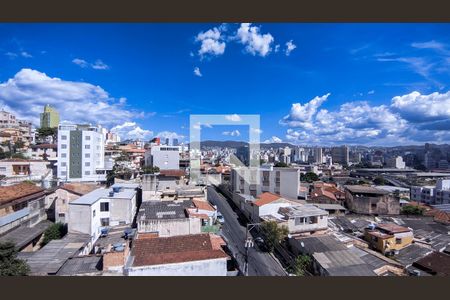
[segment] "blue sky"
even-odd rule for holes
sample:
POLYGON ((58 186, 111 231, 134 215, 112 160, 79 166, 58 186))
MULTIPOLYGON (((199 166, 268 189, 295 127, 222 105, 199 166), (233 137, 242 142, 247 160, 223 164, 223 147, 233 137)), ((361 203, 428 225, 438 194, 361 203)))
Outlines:
MULTIPOLYGON (((75 122, 98 122, 125 137, 149 138, 153 136, 170 136, 189 141, 189 114, 259 114, 261 118, 261 141, 285 141, 297 144, 345 144, 390 145, 423 143, 428 141, 441 143, 450 141, 450 35, 450 24, 199 24, 0 24, 0 106, 36 123, 43 105, 49 103, 57 107, 64 120, 75 122)), ((241 140, 249 137, 245 127, 214 126, 202 128, 202 139, 241 140)))

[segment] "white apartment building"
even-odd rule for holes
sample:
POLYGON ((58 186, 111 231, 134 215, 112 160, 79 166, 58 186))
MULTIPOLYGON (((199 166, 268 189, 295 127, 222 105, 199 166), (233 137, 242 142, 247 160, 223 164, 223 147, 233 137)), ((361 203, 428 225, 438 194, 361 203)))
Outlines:
POLYGON ((386 165, 386 166, 390 168, 405 169, 406 165, 401 156, 396 156, 398 157, 394 157, 387 160, 386 165))
POLYGON ((255 169, 254 168, 246 170, 241 168, 232 169, 231 176, 232 189, 234 193, 247 194, 251 195, 256 198, 259 195, 265 192, 269 192, 277 194, 290 199, 298 199, 300 187, 300 170, 295 168, 276 168, 272 166, 265 166, 255 169), (243 177, 250 174, 258 174, 255 176, 259 176, 260 180, 259 184, 249 184, 243 177))
POLYGON ((318 147, 316 148, 314 148, 314 163, 321 164, 323 163, 323 157, 322 148, 318 147))
POLYGON ((137 192, 138 184, 116 184, 109 188, 99 188, 69 203, 68 214, 68 231, 71 233, 79 233, 91 235, 91 242, 93 243, 97 240, 101 233, 101 229, 105 227, 112 226, 131 224, 136 213, 137 192))
POLYGON ((179 155, 180 150, 178 146, 155 145, 145 152, 145 165, 148 166, 158 167, 161 170, 170 170, 179 169, 180 153, 179 155))
POLYGON ((60 124, 58 128, 58 162, 57 175, 59 180, 70 182, 97 182, 106 181, 106 171, 109 169, 105 167, 105 136, 103 135, 101 126, 81 125, 72 125, 60 124))
POLYGON ((420 202, 432 205, 439 204, 450 204, 450 179, 439 179, 436 184, 436 186, 417 186, 411 187, 411 193, 410 197, 412 201, 420 202))

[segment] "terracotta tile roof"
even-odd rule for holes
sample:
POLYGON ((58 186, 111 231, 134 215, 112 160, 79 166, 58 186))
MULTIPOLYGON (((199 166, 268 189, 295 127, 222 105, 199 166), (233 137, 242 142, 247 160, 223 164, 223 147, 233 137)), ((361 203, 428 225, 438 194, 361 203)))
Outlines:
POLYGON ((185 176, 185 171, 183 170, 175 169, 172 169, 168 170, 160 170, 160 175, 167 176, 174 176, 178 177, 185 176))
POLYGON ((440 210, 437 210, 434 215, 434 219, 435 221, 447 224, 450 224, 450 214, 449 212, 445 212, 440 210))
POLYGON ((95 184, 77 183, 71 183, 69 184, 64 184, 64 185, 59 188, 61 188, 67 191, 78 195, 81 196, 93 191, 94 190, 98 188, 99 188, 99 186, 95 184))
POLYGON ((281 196, 280 195, 269 192, 266 192, 259 195, 258 200, 254 201, 254 204, 257 206, 262 206, 266 204, 268 204, 277 200, 281 198, 281 196))
POLYGON ((15 185, 7 186, 0 186, 0 204, 4 204, 12 201, 31 196, 36 195, 41 195, 45 190, 31 183, 25 182, 15 185))
POLYGON ((315 189, 313 192, 312 196, 313 200, 315 197, 319 197, 323 196, 328 198, 334 201, 337 201, 337 199, 334 193, 328 191, 320 188, 319 189, 315 189))
POLYGON ((192 201, 195 207, 201 210, 214 211, 215 211, 214 207, 212 207, 212 206, 209 202, 205 201, 204 201, 193 199, 192 201))
POLYGON ((196 234, 192 235, 187 235, 168 237, 164 237, 145 239, 136 239, 133 243, 134 267, 175 263, 204 260, 209 259, 228 258, 228 255, 221 249, 216 236, 209 234, 196 234))

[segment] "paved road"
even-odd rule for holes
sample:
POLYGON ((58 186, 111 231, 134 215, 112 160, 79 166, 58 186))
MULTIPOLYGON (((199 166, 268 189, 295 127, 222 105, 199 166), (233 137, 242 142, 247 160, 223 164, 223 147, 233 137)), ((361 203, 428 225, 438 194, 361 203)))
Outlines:
MULTIPOLYGON (((246 227, 241 225, 238 220, 238 217, 226 199, 212 187, 208 187, 208 200, 217 207, 224 217, 225 221, 224 225, 222 227, 222 235, 227 242, 229 247, 238 263, 241 270, 244 271, 245 253, 245 249, 244 245, 246 234, 246 227)), ((248 272, 249 276, 286 276, 286 273, 280 265, 270 254, 251 248, 249 249, 248 268, 248 272)))

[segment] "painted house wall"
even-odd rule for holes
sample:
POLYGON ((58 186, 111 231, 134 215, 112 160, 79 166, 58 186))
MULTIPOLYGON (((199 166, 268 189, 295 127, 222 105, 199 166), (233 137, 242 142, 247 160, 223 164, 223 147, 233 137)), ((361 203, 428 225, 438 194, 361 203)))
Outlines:
POLYGON ((222 258, 220 259, 216 259, 197 261, 179 263, 138 267, 131 267, 127 269, 126 274, 129 276, 227 276, 227 258, 222 258))
POLYGON ((150 220, 137 220, 138 232, 142 233, 149 232, 158 232, 159 237, 166 237, 182 235, 196 234, 201 233, 201 220, 198 218, 184 218, 182 219, 164 219, 158 220, 154 219, 150 220))

